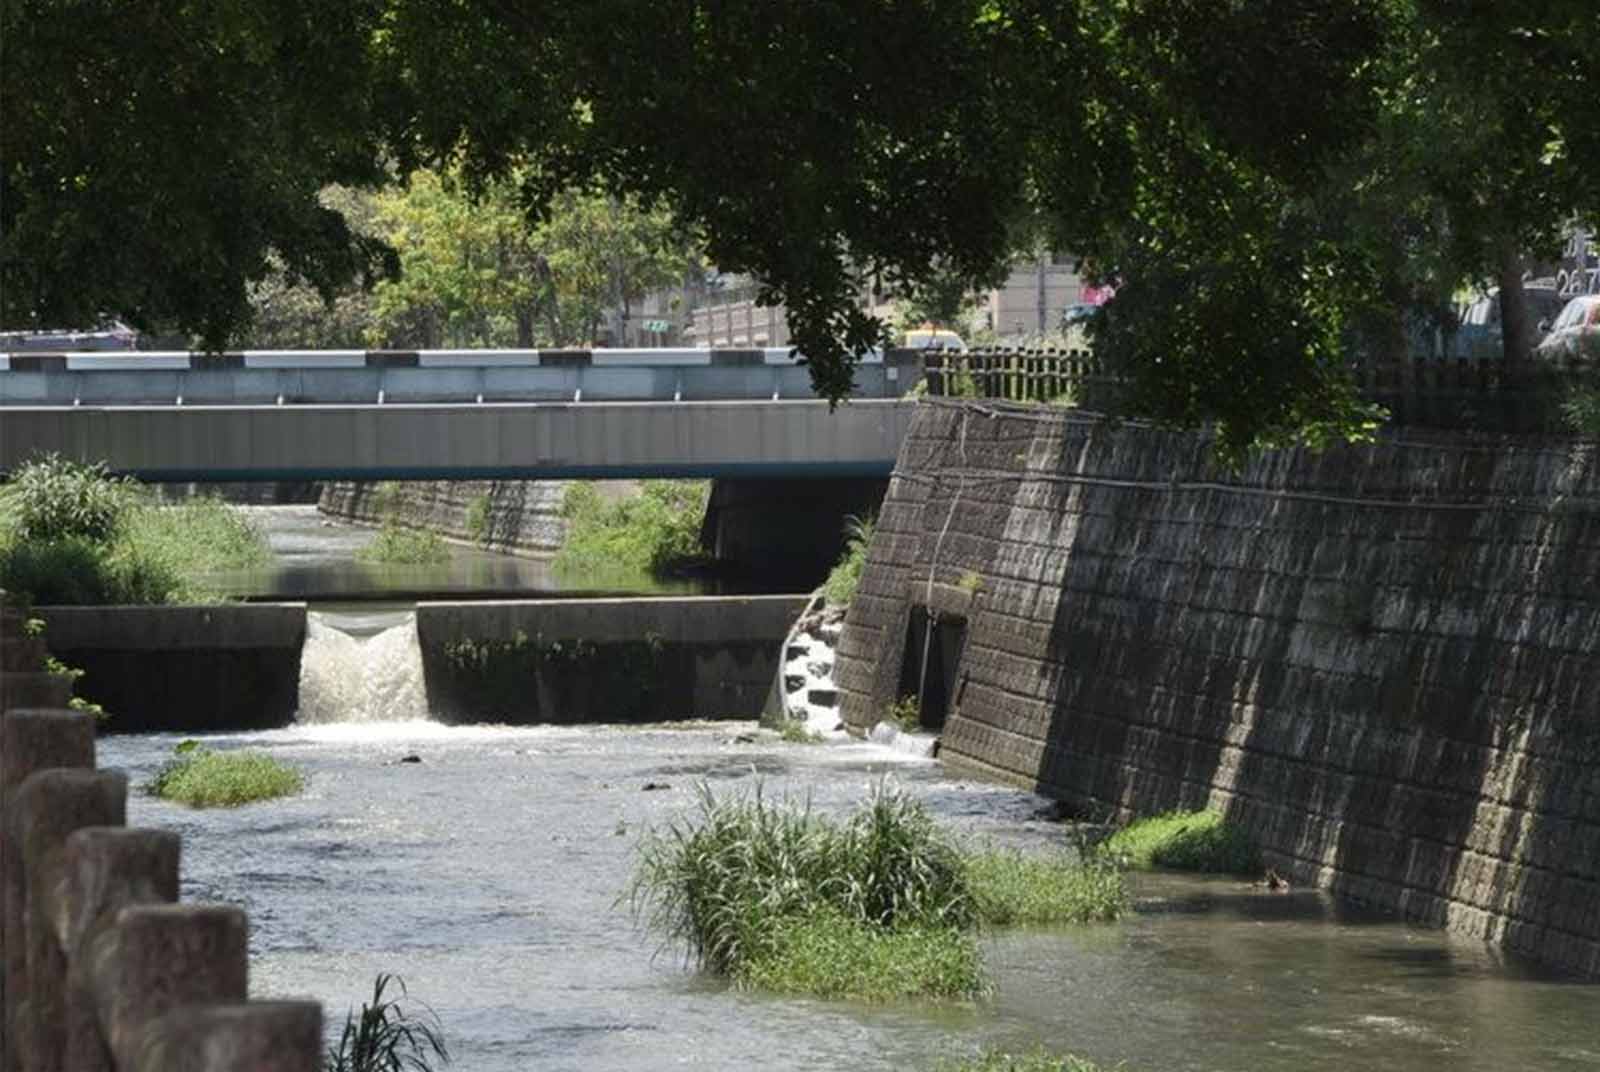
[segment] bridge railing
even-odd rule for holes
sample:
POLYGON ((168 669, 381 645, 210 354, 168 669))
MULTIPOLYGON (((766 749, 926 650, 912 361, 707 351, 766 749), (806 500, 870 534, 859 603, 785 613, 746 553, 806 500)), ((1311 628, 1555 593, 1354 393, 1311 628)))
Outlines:
MULTIPOLYGON (((814 398, 809 372, 788 350, 662 350, 378 351, 251 351, 229 354, 174 352, 42 354, 0 354, 0 405, 45 406, 106 405, 479 404, 489 402, 788 400, 814 398)), ((856 397, 899 397, 921 378, 921 352, 900 350, 868 354, 856 369, 856 397)))
MULTIPOLYGON (((321 1066, 322 1010, 316 1002, 247 1002, 248 940, 246 915, 233 906, 177 904, 179 837, 171 832, 126 828, 126 775, 96 769, 92 716, 68 710, 16 708, 0 713, 0 875, 4 895, 0 942, 4 966, 1 1035, 5 1072, 157 1072, 209 1072, 245 1068, 267 1072, 313 1072, 321 1066)), ((27 648, 19 613, 0 604, 0 678, 19 672, 13 653, 27 648)))
MULTIPOLYGON (((1359 397, 1386 407, 1395 425, 1512 434, 1566 434, 1571 430, 1564 410, 1577 392, 1600 390, 1600 361, 1575 354, 1560 360, 1530 360, 1508 363, 1502 360, 1426 358, 1397 360, 1366 357, 1351 360, 1348 371, 1359 397)), ((1001 350, 927 353, 925 363, 926 391, 929 395, 1077 405, 1092 410, 1117 411, 1128 382, 1086 350, 1001 350)))

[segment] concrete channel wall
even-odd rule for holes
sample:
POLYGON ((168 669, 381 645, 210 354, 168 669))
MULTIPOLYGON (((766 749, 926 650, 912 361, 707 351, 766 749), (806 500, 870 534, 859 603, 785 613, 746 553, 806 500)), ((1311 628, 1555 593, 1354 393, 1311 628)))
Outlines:
POLYGON ((411 529, 433 532, 449 539, 489 549, 531 557, 551 557, 559 550, 567 529, 562 509, 568 482, 562 481, 410 481, 388 482, 332 481, 323 486, 318 505, 323 514, 359 524, 382 525, 391 521, 411 529))
POLYGON ((753 596, 749 597, 640 598, 419 604, 417 622, 429 698, 435 716, 446 721, 487 721, 513 723, 653 721, 687 717, 752 719, 758 717, 774 679, 784 637, 806 602, 806 596, 753 596))
POLYGON ((1045 409, 935 403, 918 407, 841 640, 836 674, 846 721, 864 729, 900 694, 925 691, 928 721, 944 718, 941 758, 1059 797, 1091 815, 1117 817, 1210 806, 1252 831, 1279 872, 1590 975, 1600 975, 1600 617, 1600 479, 1594 446, 1415 437, 1362 447, 1270 453, 1232 474, 1208 465, 1206 438, 1045 409), (935 653, 928 675, 919 668, 921 651, 935 653))
POLYGON ((116 732, 238 730, 274 728, 290 724, 297 707, 299 673, 306 628, 305 604, 229 604, 206 606, 39 607, 33 613, 45 622, 47 643, 58 659, 84 672, 77 689, 80 696, 102 705, 112 717, 107 727, 116 732))
MULTIPOLYGON (((97 1072, 120 1070, 311 1072, 321 1067, 323 1009, 316 1002, 248 1002, 248 922, 244 911, 232 905, 178 904, 180 839, 174 832, 126 828, 127 777, 120 772, 96 770, 94 721, 86 714, 54 708, 27 708, 0 702, 0 886, 0 908, 0 1052, 5 1072, 51 1069, 97 1072)), ((44 653, 15 610, 0 605, 0 699, 16 695, 9 682, 34 677, 44 653)))

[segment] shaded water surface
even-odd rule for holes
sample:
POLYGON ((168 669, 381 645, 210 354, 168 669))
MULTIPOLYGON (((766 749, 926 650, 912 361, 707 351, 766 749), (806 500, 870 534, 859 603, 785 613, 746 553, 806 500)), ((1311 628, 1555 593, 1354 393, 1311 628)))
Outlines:
MULTIPOLYGON (((696 975, 634 926, 616 898, 625 889, 639 832, 691 806, 694 783, 809 797, 823 810, 843 808, 889 775, 971 837, 1035 846, 1062 840, 1062 828, 1030 819, 1040 802, 1029 794, 948 778, 936 766, 858 743, 808 747, 736 739, 752 726, 726 723, 666 727, 448 728, 425 722, 396 725, 323 725, 214 739, 216 747, 254 746, 302 765, 311 777, 304 797, 231 811, 194 812, 137 795, 129 821, 184 833, 184 898, 239 903, 251 913, 254 995, 319 997, 335 1020, 369 991, 375 972, 394 971, 439 1013, 460 1069, 476 1072, 665 1069, 925 1069, 986 1044, 1025 1048, 1038 1044, 1146 1070, 1571 1069, 1600 1066, 1600 989, 1502 963, 1484 946, 1384 920, 1339 913, 1315 892, 1270 896, 1236 881, 1144 876, 1137 886, 1143 911, 1118 926, 998 935, 984 942, 996 996, 975 1005, 868 1008, 738 993, 696 975), (421 764, 393 763, 414 752, 421 764)), ((107 737, 100 758, 144 783, 177 741, 173 736, 107 737)))
POLYGON ((448 560, 438 564, 379 564, 361 561, 356 554, 375 539, 379 530, 329 519, 313 505, 237 506, 262 533, 274 555, 272 561, 258 568, 231 571, 206 578, 211 585, 225 594, 248 598, 303 599, 367 599, 442 598, 488 592, 503 597, 573 594, 710 594, 720 586, 708 581, 688 578, 661 579, 634 573, 589 576, 555 572, 548 560, 522 557, 455 543, 447 544, 448 560))

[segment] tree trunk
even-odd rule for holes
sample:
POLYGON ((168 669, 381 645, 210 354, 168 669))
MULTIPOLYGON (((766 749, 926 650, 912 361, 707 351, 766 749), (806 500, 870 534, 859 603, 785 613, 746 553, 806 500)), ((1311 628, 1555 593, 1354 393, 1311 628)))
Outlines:
POLYGON ((518 307, 516 315, 517 327, 517 349, 531 349, 534 345, 534 312, 531 306, 518 307))
POLYGON ((1528 360, 1531 356, 1536 340, 1536 329, 1532 321, 1522 281, 1523 265, 1521 256, 1513 247, 1503 247, 1498 274, 1499 298, 1504 360, 1509 365, 1528 360))

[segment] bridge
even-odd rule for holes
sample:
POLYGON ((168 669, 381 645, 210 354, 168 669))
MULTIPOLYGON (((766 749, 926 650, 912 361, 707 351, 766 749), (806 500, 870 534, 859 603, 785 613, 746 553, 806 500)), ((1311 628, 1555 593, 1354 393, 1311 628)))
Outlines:
POLYGON ((835 408, 813 397, 807 370, 786 350, 363 351, 252 351, 215 355, 184 352, 0 354, 0 470, 9 470, 35 453, 53 452, 84 461, 104 461, 116 472, 155 482, 191 481, 678 477, 839 477, 888 475, 909 421, 911 406, 898 400, 922 377, 922 354, 910 350, 869 355, 858 370, 856 399, 835 408))

